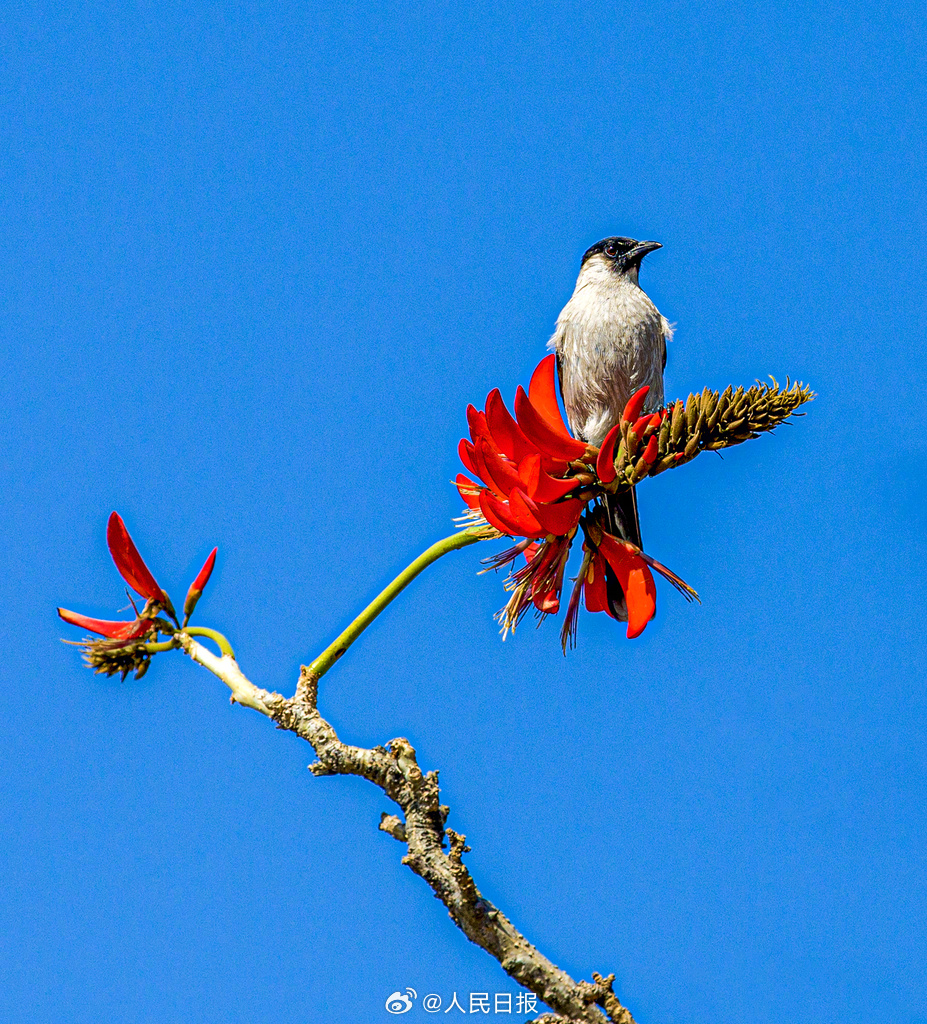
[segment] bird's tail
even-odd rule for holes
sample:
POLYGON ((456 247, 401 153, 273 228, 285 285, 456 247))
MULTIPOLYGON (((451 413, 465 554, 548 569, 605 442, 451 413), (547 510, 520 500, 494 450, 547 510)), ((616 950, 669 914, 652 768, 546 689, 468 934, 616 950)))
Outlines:
MULTIPOLYGON (((635 487, 630 487, 613 494, 605 493, 604 500, 607 518, 607 532, 616 537, 634 544, 638 549, 642 548, 641 535, 635 487)), ((611 612, 618 621, 627 621, 628 617, 627 604, 624 593, 616 576, 610 566, 606 562, 606 592, 611 612)))

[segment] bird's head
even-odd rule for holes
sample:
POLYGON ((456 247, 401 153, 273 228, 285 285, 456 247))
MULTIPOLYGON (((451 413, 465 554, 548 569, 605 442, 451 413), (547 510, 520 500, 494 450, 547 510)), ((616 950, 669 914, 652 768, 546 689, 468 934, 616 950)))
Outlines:
POLYGON ((636 283, 641 262, 647 254, 662 247, 661 243, 654 241, 639 241, 625 237, 610 237, 597 242, 586 251, 582 259, 581 268, 586 266, 588 262, 594 260, 607 268, 616 275, 628 276, 636 283))

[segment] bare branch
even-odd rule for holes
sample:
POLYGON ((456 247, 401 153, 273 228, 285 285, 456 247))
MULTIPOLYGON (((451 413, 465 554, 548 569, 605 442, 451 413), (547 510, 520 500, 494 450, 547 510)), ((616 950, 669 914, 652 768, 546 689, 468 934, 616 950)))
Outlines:
POLYGON ((437 771, 422 773, 413 746, 404 738, 393 739, 387 746, 367 749, 344 744, 317 709, 318 677, 303 666, 295 697, 289 698, 257 687, 244 676, 235 660, 226 654, 219 658, 182 631, 175 635, 186 654, 226 683, 232 692, 232 701, 255 709, 310 743, 319 760, 309 768, 316 775, 357 775, 377 785, 398 807, 402 815, 382 814, 379 828, 408 848, 401 860, 425 881, 447 908, 451 918, 470 940, 495 957, 507 974, 555 1011, 539 1018, 537 1024, 564 1022, 571 1024, 633 1024, 633 1017, 612 992, 613 976, 593 975, 593 982, 576 982, 529 943, 502 912, 482 896, 462 857, 469 849, 463 835, 445 827, 449 809, 440 803, 437 771))
POLYGON ((407 843, 407 836, 405 826, 396 815, 389 815, 384 812, 381 816, 379 829, 390 835, 395 839, 403 843, 407 843))
POLYGON ((280 696, 260 689, 250 682, 242 673, 236 660, 230 656, 224 654, 219 658, 185 632, 179 632, 175 636, 186 654, 194 661, 206 668, 223 681, 232 691, 231 701, 250 707, 268 716, 270 712, 263 698, 280 696))

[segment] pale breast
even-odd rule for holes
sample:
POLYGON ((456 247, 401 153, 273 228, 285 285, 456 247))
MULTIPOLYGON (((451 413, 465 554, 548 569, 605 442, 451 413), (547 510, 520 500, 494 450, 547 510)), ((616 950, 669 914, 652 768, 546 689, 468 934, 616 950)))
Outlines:
POLYGON ((648 411, 663 405, 663 363, 669 326, 645 293, 636 285, 625 279, 595 276, 582 285, 582 275, 576 291, 558 318, 556 331, 549 344, 559 357, 565 407, 573 432, 593 443, 599 443, 618 420, 629 397, 643 385, 650 387, 644 408, 648 411))

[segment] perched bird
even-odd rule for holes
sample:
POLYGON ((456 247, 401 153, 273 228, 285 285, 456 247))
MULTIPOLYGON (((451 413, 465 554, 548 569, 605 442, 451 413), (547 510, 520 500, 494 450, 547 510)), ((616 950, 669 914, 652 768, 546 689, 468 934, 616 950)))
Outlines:
MULTIPOLYGON (((598 446, 618 420, 630 396, 645 384, 649 386, 643 411, 654 411, 663 405, 663 373, 666 362, 666 342, 672 338, 672 328, 638 284, 641 261, 648 253, 662 247, 661 243, 609 236, 585 251, 574 293, 561 312, 548 347, 556 353, 565 410, 574 435, 598 446)), ((641 547, 641 536, 634 488, 607 497, 610 532, 641 547)), ((623 595, 613 579, 609 589, 614 613, 620 618, 626 617, 623 595)))

